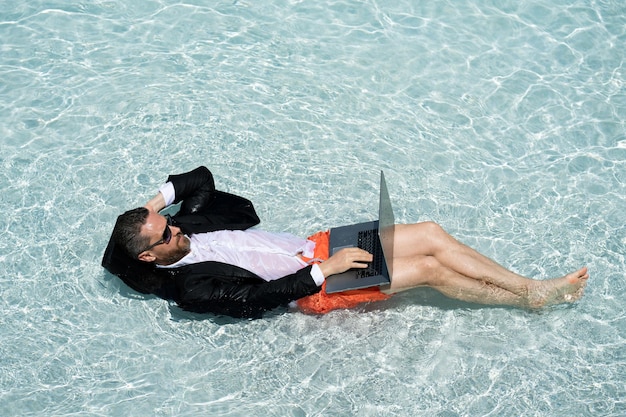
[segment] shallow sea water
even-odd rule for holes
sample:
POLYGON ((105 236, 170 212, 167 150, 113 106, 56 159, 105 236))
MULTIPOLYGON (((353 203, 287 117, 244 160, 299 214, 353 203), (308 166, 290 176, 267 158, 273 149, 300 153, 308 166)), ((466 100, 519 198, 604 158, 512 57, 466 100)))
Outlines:
POLYGON ((34 1, 2 2, 0 17, 0 211, 3 219, 0 246, 0 415, 7 416, 621 416, 626 414, 626 272, 626 94, 625 90, 626 8, 622 1, 354 1, 107 1, 79 2, 34 1), (591 277, 585 297, 578 303, 534 312, 505 308, 486 308, 455 302, 426 289, 404 293, 382 303, 317 317, 279 311, 253 322, 187 314, 163 301, 133 293, 99 266, 116 215, 149 199, 168 174, 186 171, 202 164, 211 168, 221 189, 241 194, 255 201, 264 229, 306 235, 330 226, 373 219, 379 169, 385 169, 398 222, 437 221, 453 235, 521 274, 544 279, 589 265, 591 277))

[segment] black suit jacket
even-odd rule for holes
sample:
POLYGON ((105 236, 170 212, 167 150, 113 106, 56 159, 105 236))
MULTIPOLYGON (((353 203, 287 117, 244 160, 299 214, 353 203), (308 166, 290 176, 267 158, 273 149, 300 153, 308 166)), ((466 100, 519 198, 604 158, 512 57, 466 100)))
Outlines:
MULTIPOLYGON (((200 313, 212 313, 240 317, 258 318, 266 311, 319 291, 310 274, 310 266, 274 281, 266 281, 251 271, 221 262, 204 262, 176 268, 157 268, 151 264, 131 258, 110 239, 102 261, 102 265, 136 291, 154 294, 164 299, 174 301, 185 310, 200 313)), ((199 167, 191 172, 167 177, 174 185, 176 197, 175 204, 182 202, 179 212, 172 217, 172 224, 180 228, 186 234, 208 232, 218 230, 243 230, 256 225, 260 222, 251 202, 243 197, 215 190, 213 176, 206 167, 199 167)))

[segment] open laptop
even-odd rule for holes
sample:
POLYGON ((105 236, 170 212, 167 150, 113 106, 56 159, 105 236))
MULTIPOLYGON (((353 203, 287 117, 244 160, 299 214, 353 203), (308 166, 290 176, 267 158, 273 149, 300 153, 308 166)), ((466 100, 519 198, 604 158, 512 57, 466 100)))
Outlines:
POLYGON ((326 280, 326 292, 330 293, 390 284, 392 277, 391 264, 386 261, 393 259, 393 237, 395 220, 383 171, 381 171, 380 182, 379 211, 379 220, 334 228, 330 229, 330 237, 329 246, 331 255, 343 248, 350 247, 359 247, 366 250, 374 255, 373 262, 365 269, 351 269, 343 273, 329 276, 326 280))

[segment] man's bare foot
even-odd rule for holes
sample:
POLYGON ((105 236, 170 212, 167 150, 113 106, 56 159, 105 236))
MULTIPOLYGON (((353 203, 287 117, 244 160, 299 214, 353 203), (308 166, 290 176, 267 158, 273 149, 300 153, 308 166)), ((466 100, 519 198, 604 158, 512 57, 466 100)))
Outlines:
POLYGON ((559 278, 540 281, 534 281, 528 289, 528 303, 530 308, 540 308, 545 306, 569 302, 570 303, 574 302, 582 297, 589 276, 587 268, 583 268, 559 278))

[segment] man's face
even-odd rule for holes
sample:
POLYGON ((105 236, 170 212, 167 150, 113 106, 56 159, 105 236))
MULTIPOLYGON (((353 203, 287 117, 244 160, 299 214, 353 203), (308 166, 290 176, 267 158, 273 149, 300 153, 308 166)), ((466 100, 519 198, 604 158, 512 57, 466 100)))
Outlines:
POLYGON ((148 237, 150 242, 150 247, 139 254, 139 259, 148 262, 155 262, 162 265, 168 265, 176 262, 190 252, 190 243, 188 238, 182 234, 181 230, 175 226, 169 226, 165 217, 151 210, 145 222, 141 229, 141 235, 148 237), (167 227, 171 233, 171 238, 166 242, 168 236, 167 227))

